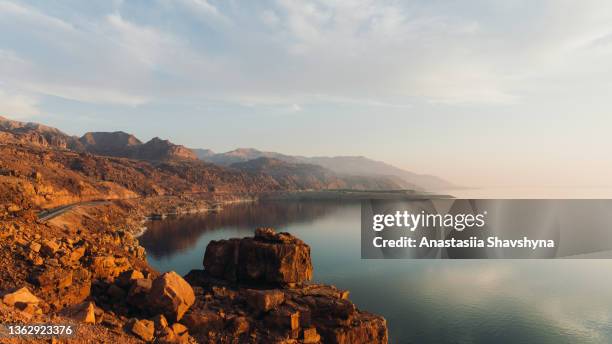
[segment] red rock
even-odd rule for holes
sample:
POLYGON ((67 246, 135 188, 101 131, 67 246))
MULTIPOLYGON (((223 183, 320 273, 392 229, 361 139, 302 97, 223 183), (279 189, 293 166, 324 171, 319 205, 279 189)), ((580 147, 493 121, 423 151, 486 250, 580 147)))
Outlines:
POLYGON ((166 328, 160 329, 157 334, 155 342, 159 344, 173 344, 180 343, 181 341, 177 335, 173 332, 171 328, 167 327, 166 328))
POLYGON ((188 332, 188 328, 185 326, 179 323, 175 323, 171 325, 171 328, 176 335, 181 336, 188 332))
POLYGON ((29 315, 40 314, 42 314, 42 310, 35 304, 31 304, 17 303, 15 306, 16 308, 29 315))
POLYGON ((135 335, 145 341, 152 341, 154 337, 154 322, 145 319, 141 320, 133 318, 126 325, 128 330, 135 335))
POLYGON ((280 305, 284 302, 284 293, 279 290, 260 290, 248 289, 245 294, 247 303, 257 311, 266 312, 280 305))
POLYGON ((164 315, 160 314, 158 314, 152 319, 155 325, 155 329, 158 330, 168 327, 168 322, 164 315))
POLYGON ((154 280, 150 291, 147 297, 148 306, 157 311, 163 314, 172 321, 179 321, 183 315, 195 301, 195 295, 191 286, 180 276, 172 271, 163 274, 154 280))
POLYGON ((29 291, 27 287, 22 287, 14 292, 4 295, 2 302, 10 306, 14 306, 17 304, 37 304, 41 301, 29 291))
POLYGON ((236 316, 230 320, 229 330, 234 338, 238 338, 239 337, 243 334, 249 331, 250 327, 250 324, 247 318, 243 316, 236 316))
POLYGON ((41 244, 40 244, 36 242, 31 242, 29 246, 30 250, 34 252, 39 252, 41 248, 41 244))
POLYGON ((95 324, 96 320, 95 312, 96 312, 95 304, 92 302, 85 302, 62 310, 63 314, 71 318, 80 322, 91 324, 95 324))
POLYGON ((121 273, 129 269, 129 264, 126 259, 116 258, 109 256, 97 256, 92 259, 91 267, 94 277, 99 278, 112 280, 116 277, 121 273))
POLYGON ((322 340, 320 336, 317 332, 316 328, 308 328, 303 330, 302 336, 302 340, 304 344, 311 344, 318 343, 322 340))
POLYGON ((275 328, 284 329, 295 330, 299 329, 300 319, 300 312, 290 309, 286 307, 281 307, 270 312, 266 317, 266 321, 271 327, 275 328))
POLYGON ((58 250, 59 250, 60 246, 58 243, 53 240, 44 240, 41 247, 40 251, 43 255, 50 256, 54 255, 58 250))
POLYGON ((271 229, 257 229, 255 238, 236 239, 213 241, 207 247, 204 259, 205 270, 212 276, 242 283, 264 283, 285 285, 295 283, 302 283, 312 279, 312 265, 310 257, 310 247, 300 240, 287 233, 276 233, 271 229))
POLYGON ((140 271, 136 270, 129 270, 122 272, 118 277, 116 281, 117 284, 123 287, 129 287, 135 280, 144 278, 144 276, 140 271))
POLYGON ((388 337, 386 320, 382 317, 366 313, 360 313, 358 317, 348 326, 336 327, 328 331, 328 333, 324 335, 324 343, 339 344, 353 344, 357 343, 386 344, 388 343, 388 337))
POLYGON ((240 242, 240 239, 228 239, 230 240, 211 241, 208 245, 206 249, 203 263, 206 270, 210 275, 232 281, 236 281, 237 277, 236 273, 236 269, 238 262, 238 250, 240 242))
POLYGON ((152 287, 152 282, 150 279, 142 278, 134 281, 133 282, 128 293, 129 298, 136 296, 140 294, 148 294, 148 293, 152 287))
POLYGON ((182 323, 188 327, 192 333, 200 332, 205 334, 211 331, 218 331, 224 328, 224 324, 223 320, 216 312, 210 311, 199 310, 197 311, 191 311, 182 319, 182 323))
POLYGON ((68 258, 70 262, 75 263, 81 259, 85 253, 86 250, 85 247, 78 247, 71 252, 69 253, 68 258))
POLYGON ((55 268, 51 267, 47 267, 47 268, 41 271, 35 271, 32 275, 32 281, 44 291, 47 292, 51 291, 55 289, 62 289, 71 286, 73 281, 73 271, 68 269, 55 268))

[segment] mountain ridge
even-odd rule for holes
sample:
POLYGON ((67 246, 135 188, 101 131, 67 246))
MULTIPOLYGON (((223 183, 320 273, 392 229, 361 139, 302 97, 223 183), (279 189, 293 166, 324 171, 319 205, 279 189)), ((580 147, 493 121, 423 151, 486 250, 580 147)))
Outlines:
POLYGON ((240 148, 224 153, 216 153, 209 149, 191 149, 156 137, 144 143, 132 134, 121 131, 109 132, 88 132, 80 137, 68 135, 58 129, 37 123, 13 121, 0 116, 0 140, 30 144, 46 147, 53 147, 100 155, 150 161, 199 160, 221 166, 239 168, 254 173, 274 175, 291 188, 355 188, 394 189, 407 188, 419 190, 436 190, 455 187, 452 183, 433 175, 419 174, 404 170, 384 162, 370 159, 364 156, 320 156, 310 157, 263 151, 252 148, 240 148), (287 164, 269 161, 259 167, 256 163, 239 165, 259 158, 275 159, 287 164))
POLYGON ((276 152, 262 151, 252 148, 239 148, 228 152, 222 153, 210 154, 211 150, 206 150, 209 152, 207 156, 200 157, 200 159, 211 163, 226 166, 230 166, 235 163, 244 162, 262 157, 278 159, 291 163, 301 163, 321 166, 338 174, 358 176, 373 176, 382 177, 395 176, 400 178, 410 185, 414 185, 427 190, 435 190, 452 188, 456 186, 450 182, 434 175, 414 173, 397 167, 382 161, 373 160, 364 156, 348 156, 344 155, 336 156, 318 156, 310 157, 295 155, 288 155, 276 152))
POLYGON ((142 160, 164 161, 169 160, 197 160, 198 158, 193 151, 181 145, 177 145, 169 141, 156 137, 144 143, 133 135, 122 131, 108 132, 88 132, 80 137, 69 135, 56 128, 33 122, 22 122, 13 120, 0 116, 0 134, 2 139, 21 143, 32 144, 45 147, 52 147, 107 156, 120 157, 142 160))

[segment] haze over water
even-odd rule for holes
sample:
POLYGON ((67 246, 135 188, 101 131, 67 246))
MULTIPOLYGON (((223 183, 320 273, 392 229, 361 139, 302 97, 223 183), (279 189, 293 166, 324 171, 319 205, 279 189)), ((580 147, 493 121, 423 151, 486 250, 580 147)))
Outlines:
POLYGON ((607 260, 479 260, 472 261, 434 260, 361 260, 360 255, 360 203, 320 202, 304 202, 268 202, 230 206, 219 213, 189 216, 150 223, 149 230, 139 239, 147 250, 149 262, 160 271, 175 270, 182 274, 194 269, 201 269, 204 250, 209 241, 224 238, 249 236, 257 226, 274 226, 277 230, 292 232, 311 246, 315 282, 332 284, 351 291, 351 299, 362 309, 383 315, 388 319, 391 343, 419 343, 424 342, 447 343, 612 343, 612 262, 607 260))

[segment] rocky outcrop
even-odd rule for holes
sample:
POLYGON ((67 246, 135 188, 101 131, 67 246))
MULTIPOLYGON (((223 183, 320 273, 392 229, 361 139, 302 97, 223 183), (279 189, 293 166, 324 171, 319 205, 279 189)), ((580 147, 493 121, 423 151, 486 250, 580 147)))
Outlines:
POLYGON ((254 238, 233 239, 211 242, 205 251, 204 270, 193 270, 186 277, 187 281, 194 286, 196 293, 196 302, 186 314, 181 322, 189 328, 190 334, 200 342, 231 343, 330 343, 334 344, 387 343, 388 339, 386 322, 383 317, 359 310, 348 298, 348 291, 340 290, 333 286, 307 283, 312 277, 312 267, 308 245, 288 233, 277 233, 269 228, 257 229, 254 238))
POLYGON ((163 274, 152 282, 152 286, 147 296, 148 306, 164 315, 173 322, 180 320, 184 314, 195 301, 195 297, 192 287, 180 276, 172 271, 163 274))
POLYGON ((210 242, 205 253, 203 265, 207 272, 213 276, 241 283, 255 283, 285 285, 299 284, 308 281, 312 278, 312 266, 310 256, 310 247, 302 241, 287 233, 275 233, 273 229, 267 228, 260 228, 256 230, 254 238, 235 239, 215 241, 210 242))

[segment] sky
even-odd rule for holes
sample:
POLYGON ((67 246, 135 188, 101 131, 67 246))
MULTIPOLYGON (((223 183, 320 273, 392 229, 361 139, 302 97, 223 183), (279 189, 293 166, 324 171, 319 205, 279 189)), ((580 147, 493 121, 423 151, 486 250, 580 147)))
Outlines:
POLYGON ((157 136, 194 148, 209 148, 221 153, 241 146, 298 155, 363 155, 416 172, 438 175, 459 185, 485 187, 512 186, 554 186, 589 187, 612 186, 612 103, 612 2, 605 0, 448 1, 300 0, 246 1, 182 0, 111 1, 0 1, 0 114, 12 119, 46 123, 78 136, 88 131, 127 131, 144 140, 157 136))

